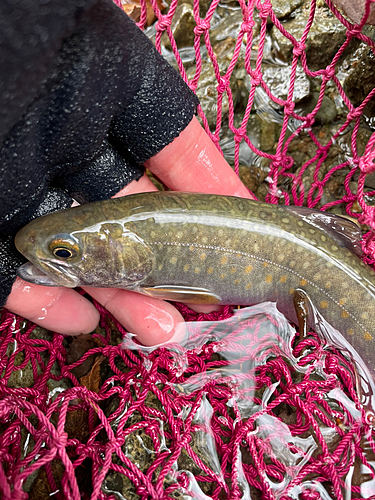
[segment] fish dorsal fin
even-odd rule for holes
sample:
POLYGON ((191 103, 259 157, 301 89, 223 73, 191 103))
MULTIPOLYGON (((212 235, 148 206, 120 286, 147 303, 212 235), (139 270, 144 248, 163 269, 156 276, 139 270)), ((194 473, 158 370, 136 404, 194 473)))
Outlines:
POLYGON ((306 207, 294 206, 288 206, 287 209, 303 219, 304 221, 328 234, 331 239, 334 240, 337 245, 343 248, 346 248, 361 258, 363 252, 361 246, 362 234, 358 225, 352 220, 345 216, 341 216, 321 211, 313 210, 306 207))
POLYGON ((219 304, 221 301, 220 297, 203 288, 189 287, 173 285, 159 285, 161 286, 149 287, 140 287, 140 292, 153 297, 166 300, 182 302, 190 304, 219 304))

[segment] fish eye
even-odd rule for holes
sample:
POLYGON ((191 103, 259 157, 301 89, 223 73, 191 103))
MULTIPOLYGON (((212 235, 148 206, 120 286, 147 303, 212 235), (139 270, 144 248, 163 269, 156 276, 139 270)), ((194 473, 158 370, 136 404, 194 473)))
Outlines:
POLYGON ((70 259, 76 256, 79 252, 79 248, 77 240, 72 238, 69 234, 59 234, 53 239, 49 245, 49 249, 54 256, 60 259, 70 259))
POLYGON ((74 255, 71 249, 67 249, 62 247, 61 248, 57 248, 53 249, 52 253, 57 257, 65 259, 70 258, 74 255))

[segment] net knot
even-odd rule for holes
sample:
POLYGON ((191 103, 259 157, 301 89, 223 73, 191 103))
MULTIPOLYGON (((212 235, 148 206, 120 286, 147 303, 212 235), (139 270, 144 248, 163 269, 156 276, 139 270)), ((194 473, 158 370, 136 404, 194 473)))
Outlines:
POLYGON ((275 157, 272 163, 274 167, 278 169, 279 167, 283 167, 285 163, 285 158, 281 155, 275 155, 275 157))
POLYGON ((164 31, 171 26, 171 19, 167 16, 163 16, 162 18, 158 20, 155 26, 156 30, 159 31, 164 31))
POLYGON ((374 163, 372 158, 368 158, 365 156, 364 156, 359 159, 359 163, 358 164, 360 169, 363 173, 367 174, 371 173, 375 171, 375 163, 374 163))
POLYGON ((260 16, 261 20, 266 20, 269 16, 269 14, 272 9, 272 4, 268 1, 266 0, 261 6, 257 5, 258 9, 260 6, 259 14, 259 18, 260 16))
POLYGON ((111 450, 115 450, 121 448, 124 444, 124 438, 116 437, 118 438, 112 439, 111 440, 111 441, 107 443, 107 447, 111 450))
POLYGON ((241 26, 241 29, 244 33, 248 33, 252 31, 254 26, 255 26, 255 23, 253 19, 252 19, 248 21, 244 21, 241 26))
POLYGON ((326 357, 325 364, 325 369, 329 374, 337 372, 336 371, 338 366, 338 362, 337 358, 331 355, 327 355, 326 357))
POLYGON ((240 143, 244 138, 246 134, 246 130, 238 129, 235 134, 234 138, 235 142, 240 143))
POLYGON ((322 79, 323 83, 326 83, 332 79, 335 75, 335 68, 333 67, 328 67, 324 72, 322 75, 322 79))
POLYGON ((298 43, 293 49, 293 53, 296 57, 300 57, 305 50, 306 50, 306 45, 302 43, 298 43))
POLYGON ((221 77, 219 82, 217 88, 218 93, 221 94, 225 92, 229 86, 229 80, 225 77, 221 77))
POLYGON ((300 496, 301 496, 301 500, 320 500, 321 498, 321 497, 319 492, 309 489, 304 491, 303 491, 300 496))
POLYGON ((291 101, 287 101, 284 106, 284 110, 285 114, 289 115, 293 113, 295 105, 295 103, 291 101))
POLYGON ((315 121, 315 117, 314 119, 311 115, 311 113, 304 118, 304 127, 308 129, 309 128, 311 128, 315 121))
POLYGON ((53 442, 57 449, 65 449, 67 445, 68 439, 68 434, 64 431, 60 431, 57 438, 53 439, 53 442))
POLYGON ((374 216, 373 212, 366 207, 362 214, 358 219, 359 223, 364 225, 368 225, 372 230, 366 236, 362 241, 362 249, 364 253, 372 258, 375 258, 375 236, 374 229, 374 216))
POLYGON ((194 29, 194 33, 196 36, 200 36, 206 32, 210 27, 210 22, 205 19, 201 20, 194 29))
POLYGON ((335 465, 338 461, 338 459, 331 456, 328 456, 324 457, 324 464, 327 465, 335 465))
POLYGON ((252 85, 257 86, 259 86, 262 80, 262 76, 263 76, 260 70, 258 71, 256 71, 252 72, 251 77, 251 81, 252 85))
POLYGON ((351 111, 347 114, 347 119, 351 121, 358 117, 362 116, 362 110, 358 108, 355 109, 351 111))
POLYGON ((355 24, 357 25, 352 25, 351 27, 347 29, 346 33, 348 38, 357 37, 361 33, 362 29, 360 26, 360 25, 355 24))

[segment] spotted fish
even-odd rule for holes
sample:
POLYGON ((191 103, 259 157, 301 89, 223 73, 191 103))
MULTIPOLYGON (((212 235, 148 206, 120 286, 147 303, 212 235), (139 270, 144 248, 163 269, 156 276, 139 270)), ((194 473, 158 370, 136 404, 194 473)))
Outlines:
POLYGON ((241 198, 204 194, 159 192, 138 194, 89 204, 48 215, 32 221, 16 235, 16 246, 35 266, 27 264, 20 268, 19 275, 28 281, 47 285, 117 287, 130 289, 150 296, 189 303, 230 304, 248 305, 268 300, 277 302, 278 308, 290 319, 295 320, 292 296, 296 288, 304 290, 323 317, 344 335, 364 359, 373 374, 375 365, 375 273, 361 261, 360 233, 355 224, 341 217, 300 207, 275 206, 241 198))

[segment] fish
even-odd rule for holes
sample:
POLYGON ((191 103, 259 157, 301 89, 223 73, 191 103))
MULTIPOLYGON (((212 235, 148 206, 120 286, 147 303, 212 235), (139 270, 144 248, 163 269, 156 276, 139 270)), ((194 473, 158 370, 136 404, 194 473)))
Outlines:
POLYGON ((305 292, 321 315, 349 341, 362 357, 374 377, 375 370, 375 272, 361 260, 361 232, 357 225, 343 217, 302 207, 274 205, 236 197, 166 191, 136 194, 92 203, 57 212, 35 219, 19 231, 15 239, 16 248, 31 262, 19 267, 18 275, 27 281, 48 286, 75 287, 79 286, 124 288, 157 298, 194 304, 228 304, 251 305, 266 301, 276 302, 280 312, 293 321, 297 320, 292 297, 297 289, 305 292))

